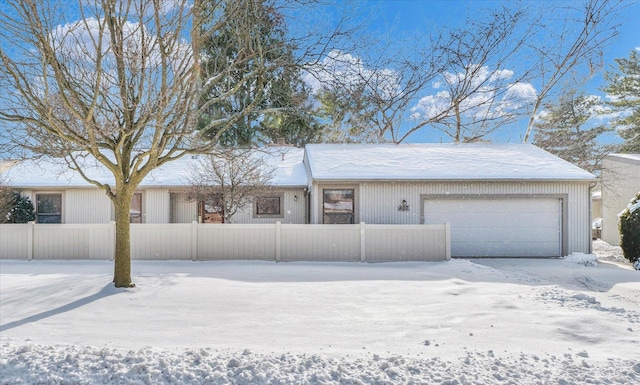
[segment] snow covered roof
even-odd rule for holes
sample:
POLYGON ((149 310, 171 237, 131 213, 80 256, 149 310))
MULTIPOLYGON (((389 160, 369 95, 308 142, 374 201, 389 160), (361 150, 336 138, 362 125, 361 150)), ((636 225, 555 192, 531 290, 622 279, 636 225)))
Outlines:
POLYGON ((511 180, 594 180, 595 176, 531 144, 497 144, 475 143, 471 144, 323 144, 307 145, 306 152, 312 179, 317 180, 511 180))
POLYGON ((630 163, 635 163, 640 164, 640 154, 611 154, 607 155, 607 158, 614 158, 618 160, 628 161, 630 163))
MULTIPOLYGON (((541 149, 529 144, 481 144, 312 144, 303 149, 292 147, 271 147, 264 150, 268 153, 264 157, 265 166, 275 169, 272 185, 286 187, 298 187, 307 186, 307 174, 303 160, 305 151, 311 178, 321 181, 372 180, 565 180, 595 180, 593 175, 541 149)), ((47 159, 35 161, 25 161, 16 165, 4 174, 10 185, 20 188, 42 188, 91 187, 77 172, 70 171, 66 165, 47 159)), ((180 187, 188 185, 190 167, 199 161, 194 157, 188 155, 153 170, 141 183, 139 187, 180 187)), ((87 175, 102 183, 114 184, 113 177, 109 171, 93 159, 88 159, 84 170, 87 175)))
MULTIPOLYGON (((78 172, 71 171, 65 164, 50 158, 35 160, 26 160, 16 165, 4 174, 10 185, 19 188, 35 188, 88 187, 92 186, 82 178, 78 172)), ((271 167, 275 170, 272 182, 275 186, 290 187, 299 187, 306 186, 306 173, 303 162, 303 149, 292 147, 270 147, 260 154, 264 157, 265 167, 271 167)), ((197 157, 187 155, 181 158, 165 164, 154 170, 141 182, 140 187, 181 187, 189 185, 190 167, 198 164, 197 157)), ((114 179, 111 173, 93 158, 88 158, 85 162, 84 172, 91 178, 106 184, 114 185, 114 179)))

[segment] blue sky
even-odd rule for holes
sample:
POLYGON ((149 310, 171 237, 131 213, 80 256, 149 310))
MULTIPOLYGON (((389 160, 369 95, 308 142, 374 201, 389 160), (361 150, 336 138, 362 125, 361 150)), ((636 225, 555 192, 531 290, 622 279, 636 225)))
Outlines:
MULTIPOLYGON (((505 4, 512 4, 508 1, 484 0, 372 0, 343 1, 336 0, 337 4, 352 5, 358 9, 360 18, 367 21, 366 31, 393 42, 394 37, 428 30, 439 26, 462 27, 467 19, 476 17, 484 9, 494 9, 505 4)), ((614 64, 614 58, 627 57, 632 49, 640 46, 640 1, 625 0, 625 8, 619 21, 618 35, 605 49, 603 63, 606 68, 614 64)), ((519 122, 510 129, 504 130, 501 134, 492 136, 493 140, 503 142, 509 141, 516 142, 520 141, 524 131, 519 122)), ((542 7, 552 15, 558 4, 580 4, 580 1, 544 0, 528 0, 524 2, 532 7, 542 7)), ((433 130, 424 129, 421 134, 410 137, 409 141, 419 142, 450 141, 449 138, 433 130)), ((598 71, 583 87, 586 92, 605 97, 599 89, 603 84, 602 71, 598 71)), ((0 0, 0 5, 6 6, 5 0, 0 0)), ((419 46, 420 42, 416 40, 415 45, 419 46)))
MULTIPOLYGON (((467 19, 476 17, 484 9, 494 9, 512 2, 491 0, 393 0, 379 1, 369 0, 360 2, 360 9, 365 10, 370 9, 375 16, 369 21, 367 29, 374 32, 391 36, 408 33, 419 32, 431 28, 444 25, 451 27, 462 27, 467 19)), ((605 47, 602 61, 605 70, 615 64, 614 59, 618 58, 627 57, 632 50, 640 46, 640 1, 623 0, 624 9, 619 20, 618 35, 605 47)), ((529 0, 524 3, 532 7, 541 7, 552 16, 556 6, 569 5, 580 5, 582 1, 540 0, 529 0)), ((580 89, 590 94, 605 96, 600 90, 604 83, 603 70, 599 71, 589 78, 586 83, 580 89)), ((491 139, 497 141, 520 141, 524 130, 520 127, 514 127, 510 130, 505 130, 491 139)), ((412 136, 410 141, 448 141, 449 139, 440 135, 427 134, 412 136)), ((616 141, 616 138, 608 137, 604 141, 616 141)))

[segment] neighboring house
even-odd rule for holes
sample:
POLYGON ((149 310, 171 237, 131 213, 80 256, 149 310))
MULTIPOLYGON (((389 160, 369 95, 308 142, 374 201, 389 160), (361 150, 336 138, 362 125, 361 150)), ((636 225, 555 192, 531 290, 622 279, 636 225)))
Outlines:
MULTIPOLYGON (((30 197, 35 206, 38 223, 64 223, 71 224, 94 223, 107 223, 116 219, 113 205, 103 191, 88 183, 76 172, 71 171, 61 163, 40 159, 36 161, 26 161, 12 168, 6 175, 9 183, 30 197)), ((202 210, 212 206, 189 198, 187 191, 191 169, 199 164, 198 156, 189 155, 154 169, 138 187, 131 206, 131 223, 190 223, 194 221, 202 221, 206 215, 202 210)), ((306 176, 302 162, 303 149, 291 147, 269 148, 271 159, 265 158, 265 165, 273 174, 272 182, 275 188, 232 218, 238 223, 305 223, 305 206, 303 200, 306 184, 306 176), (268 214, 264 214, 259 211, 262 200, 268 204, 268 214)), ((102 183, 114 183, 111 174, 98 164, 88 164, 84 172, 102 183)))
MULTIPOLYGON (((574 252, 591 253, 591 186, 596 182, 593 175, 531 144, 318 144, 274 154, 273 159, 276 169, 273 194, 263 197, 267 215, 261 215, 259 198, 250 209, 233 217, 236 223, 274 223, 348 224, 363 222, 371 224, 451 224, 451 252, 454 257, 538 257, 561 256, 574 252), (274 213, 275 203, 279 203, 279 212, 274 213)), ((9 178, 12 184, 29 194, 36 204, 39 221, 54 219, 64 223, 102 223, 113 220, 113 210, 105 194, 68 172, 62 172, 23 163, 10 171, 9 178)), ((199 203, 188 199, 185 188, 186 170, 192 159, 188 157, 158 168, 139 185, 140 202, 134 201, 133 212, 140 211, 140 221, 144 223, 181 223, 199 220, 199 203)))
POLYGON ((601 175, 602 187, 602 240, 612 245, 619 245, 620 240, 618 226, 619 221, 618 214, 626 208, 630 201, 640 190, 640 154, 612 154, 607 156, 603 159, 601 175))

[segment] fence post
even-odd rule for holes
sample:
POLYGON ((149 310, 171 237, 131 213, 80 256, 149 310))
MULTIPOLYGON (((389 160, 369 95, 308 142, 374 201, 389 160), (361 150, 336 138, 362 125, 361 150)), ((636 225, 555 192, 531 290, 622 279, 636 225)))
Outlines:
POLYGON ((445 222, 445 259, 450 261, 451 257, 451 229, 450 222, 445 222))
POLYGON ((192 221, 191 226, 191 241, 190 254, 192 261, 197 261, 198 257, 198 241, 197 236, 198 226, 198 222, 194 221, 192 221))
POLYGON ((276 240, 275 238, 276 246, 276 262, 281 262, 281 223, 280 221, 276 221, 275 228, 275 232, 276 240))
POLYGON ((31 261, 33 259, 34 255, 34 240, 35 222, 33 221, 29 221, 28 224, 29 225, 27 237, 27 260, 31 261))
POLYGON ((361 263, 367 262, 366 261, 366 245, 365 226, 365 222, 361 222, 359 223, 360 231, 360 257, 361 263))

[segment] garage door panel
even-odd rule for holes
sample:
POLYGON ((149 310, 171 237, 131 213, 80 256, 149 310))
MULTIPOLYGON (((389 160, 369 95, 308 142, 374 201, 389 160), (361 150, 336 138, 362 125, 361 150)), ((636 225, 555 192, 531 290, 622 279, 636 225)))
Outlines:
POLYGON ((491 242, 487 243, 481 248, 476 247, 477 243, 463 242, 458 245, 458 253, 457 257, 548 257, 557 256, 557 244, 553 242, 520 242, 518 247, 514 247, 513 242, 491 242))
POLYGON ((536 242, 547 241, 553 239, 555 241, 559 236, 558 232, 551 228, 546 227, 542 228, 532 228, 524 227, 516 228, 516 226, 503 227, 497 226, 486 226, 484 227, 457 227, 455 232, 452 231, 451 239, 456 242, 467 241, 479 242, 504 241, 505 234, 509 234, 509 241, 523 242, 528 241, 536 242))
POLYGON ((429 223, 442 223, 446 222, 482 226, 498 223, 502 223, 516 226, 522 223, 527 227, 536 226, 542 226, 546 227, 551 223, 558 222, 557 213, 539 212, 541 213, 507 213, 485 212, 454 212, 450 213, 425 213, 425 220, 429 223))
POLYGON ((426 224, 435 224, 447 222, 451 223, 451 244, 453 256, 559 256, 561 252, 561 211, 560 200, 555 198, 515 198, 493 199, 453 199, 424 200, 424 219, 426 224))

